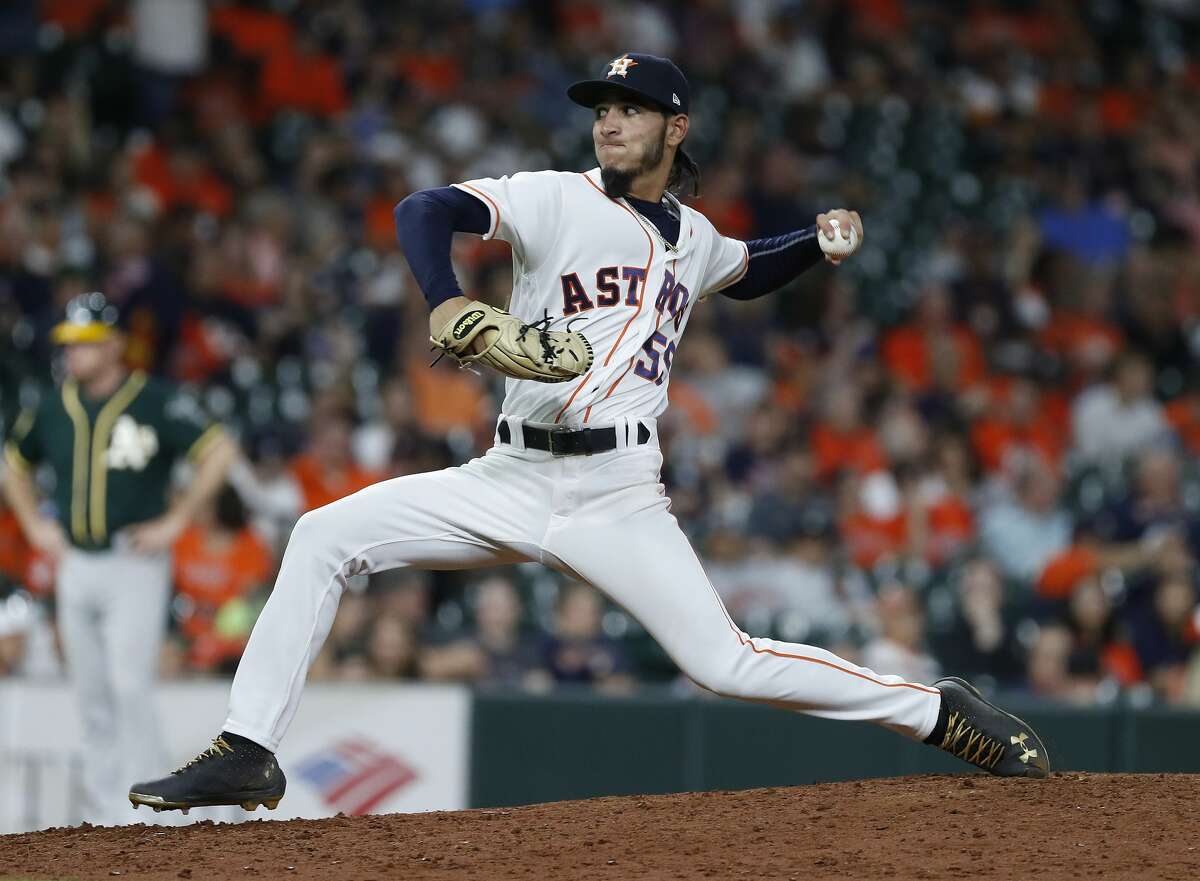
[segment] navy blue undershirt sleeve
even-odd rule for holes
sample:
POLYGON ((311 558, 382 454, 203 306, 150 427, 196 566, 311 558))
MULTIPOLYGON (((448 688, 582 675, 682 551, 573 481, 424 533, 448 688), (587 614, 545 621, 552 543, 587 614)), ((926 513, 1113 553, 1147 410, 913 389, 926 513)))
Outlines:
POLYGON ((821 261, 823 255, 817 237, 816 225, 776 237, 748 241, 749 260, 746 273, 738 282, 718 292, 725 296, 740 300, 755 299, 779 289, 821 261))
POLYGON ((412 193, 396 206, 394 213, 398 240, 415 278, 425 297, 431 310, 446 300, 464 294, 454 274, 450 258, 451 242, 455 231, 484 235, 491 227, 491 218, 487 206, 473 195, 452 187, 441 187, 412 193))

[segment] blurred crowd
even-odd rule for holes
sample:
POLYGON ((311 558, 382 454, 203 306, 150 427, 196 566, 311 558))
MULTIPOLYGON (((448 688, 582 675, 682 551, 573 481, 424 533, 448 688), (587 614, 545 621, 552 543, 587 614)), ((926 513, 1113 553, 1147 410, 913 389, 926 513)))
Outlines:
MULTIPOLYGON (((672 372, 671 407, 659 423, 673 508, 735 618, 752 633, 827 646, 876 670, 928 681, 943 671, 1084 705, 1128 696, 1200 705, 1200 631, 1196 571, 1200 542, 1200 55, 1200 8, 1186 0, 1014 2, 902 0, 695 0, 691 2, 279 0, 9 0, 0 11, 0 409, 5 421, 56 377, 47 331, 72 295, 98 287, 122 309, 131 363, 183 381, 238 435, 246 455, 229 486, 176 546, 172 637, 162 663, 167 676, 232 672, 298 514, 381 479, 458 464, 490 446, 503 386, 498 377, 429 364, 426 308, 395 242, 391 208, 411 190, 524 169, 592 167, 589 117, 565 99, 564 88, 628 49, 672 56, 693 82, 690 150, 705 173, 698 207, 727 235, 746 239, 808 226, 817 211, 846 205, 864 216, 865 246, 840 269, 817 268, 780 293, 748 303, 712 299, 698 306, 672 372)), ((471 574, 391 572, 352 584, 312 677, 422 679, 537 688, 576 682, 617 691, 677 674, 640 625, 589 590, 532 565, 471 574)), ((0 674, 55 675, 51 566, 28 552, 10 515, 0 512, 0 674)), ((513 283, 507 245, 459 236, 455 267, 470 294, 502 305, 513 283)))

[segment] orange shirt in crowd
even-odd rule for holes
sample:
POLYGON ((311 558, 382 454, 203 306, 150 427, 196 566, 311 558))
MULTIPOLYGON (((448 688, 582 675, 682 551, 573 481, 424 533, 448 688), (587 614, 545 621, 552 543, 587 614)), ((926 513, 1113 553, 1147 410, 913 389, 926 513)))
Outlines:
MULTIPOLYGON (((231 600, 242 597, 269 580, 274 570, 274 559, 265 542, 250 528, 243 528, 223 547, 213 547, 207 539, 207 529, 194 524, 182 534, 175 544, 173 560, 173 575, 177 593, 193 600, 198 608, 214 611, 231 600)), ((182 622, 182 630, 187 637, 194 638, 208 631, 211 626, 211 615, 197 614, 182 622)))
POLYGON ((698 435, 710 435, 720 427, 720 419, 708 402, 700 393, 696 387, 681 377, 671 383, 668 393, 669 402, 673 414, 677 417, 681 415, 686 419, 689 431, 698 435))
POLYGON ((384 475, 352 463, 342 470, 335 472, 309 454, 301 454, 292 459, 288 469, 300 487, 306 512, 340 499, 383 479, 384 475))
POLYGON ((205 527, 193 525, 175 543, 173 558, 173 577, 177 593, 192 600, 192 608, 180 623, 181 632, 189 642, 189 664, 198 669, 211 669, 226 661, 235 661, 243 652, 249 633, 230 635, 217 632, 216 623, 220 611, 226 604, 245 596, 268 580, 274 572, 275 562, 270 550, 260 537, 250 528, 241 529, 228 544, 216 545, 209 543, 205 527))
MULTIPOLYGON (((882 347, 883 358, 891 373, 900 379, 911 389, 922 390, 929 388, 933 380, 933 366, 926 331, 915 325, 904 325, 889 332, 884 339, 882 347)), ((981 347, 974 335, 963 326, 955 326, 950 333, 958 356, 959 389, 980 383, 984 375, 984 361, 981 347)))
POLYGON ((260 81, 260 96, 263 114, 268 117, 282 109, 294 109, 330 116, 342 112, 349 105, 340 68, 332 57, 324 55, 304 55, 287 50, 272 53, 263 66, 260 81))
POLYGON ((487 399, 480 379, 468 371, 458 370, 429 370, 427 362, 412 361, 406 375, 412 395, 414 407, 420 427, 431 434, 439 434, 458 429, 472 430, 488 416, 486 408, 487 399))
POLYGON ((1068 599, 1079 582, 1098 571, 1099 561, 1094 551, 1084 546, 1072 545, 1057 554, 1046 563, 1036 582, 1036 588, 1039 594, 1050 599, 1068 599))
POLYGON ((1072 362, 1103 364, 1109 360, 1122 348, 1123 334, 1118 326, 1110 322, 1071 312, 1056 312, 1047 327, 1042 331, 1040 341, 1044 348, 1072 362))
POLYGON ((1101 651, 1101 660, 1104 670, 1122 685, 1127 686, 1133 685, 1143 680, 1144 676, 1140 660, 1133 646, 1126 642, 1120 641, 1107 644, 1101 651))
POLYGON ((1200 455, 1200 397, 1189 395, 1170 402, 1166 408, 1166 415, 1176 433, 1180 437, 1188 451, 1194 455, 1200 455))
POLYGON ((189 314, 182 319, 178 339, 172 355, 172 375, 180 381, 190 383, 203 383, 228 363, 228 357, 205 321, 195 315, 189 314))
POLYGON ((896 33, 905 29, 906 21, 906 16, 903 3, 899 0, 850 0, 849 5, 853 11, 856 19, 884 33, 896 33))
POLYGON ((753 237, 755 223, 753 214, 747 202, 743 198, 717 199, 699 197, 694 200, 693 207, 709 219, 715 228, 724 236, 741 240, 747 240, 753 237))
POLYGON ((378 250, 395 250, 397 246, 396 230, 394 213, 397 203, 394 199, 377 197, 368 204, 364 217, 367 242, 374 248, 378 250))
POLYGON ((1099 104, 1101 119, 1106 131, 1113 134, 1126 134, 1132 131, 1141 120, 1143 109, 1149 105, 1126 89, 1115 86, 1103 90, 1099 104))
POLYGON ((73 36, 82 34, 92 27, 98 15, 110 5, 108 0, 40 0, 39 11, 41 20, 58 24, 66 34, 73 36))
POLYGON ((400 59, 398 66, 399 73, 406 80, 431 97, 451 97, 459 87, 463 78, 462 64, 451 54, 428 53, 407 55, 400 59))
POLYGON ((847 469, 865 474, 886 468, 885 456, 872 430, 866 427, 848 432, 840 432, 825 424, 818 424, 811 433, 810 440, 818 477, 824 481, 832 477, 840 470, 847 469))
POLYGON ((0 574, 15 583, 23 582, 30 551, 30 547, 14 513, 5 508, 0 510, 0 574))
POLYGON ((1056 464, 1060 460, 1067 435, 1047 421, 1040 419, 1030 426, 1018 426, 1001 419, 982 419, 971 428, 971 442, 976 455, 985 469, 991 472, 1000 471, 1009 452, 1015 449, 1034 450, 1041 454, 1047 463, 1056 464))
POLYGON ((246 56, 261 57, 280 51, 286 51, 291 45, 293 33, 292 25, 284 15, 263 10, 233 5, 215 7, 210 13, 210 26, 213 32, 229 41, 236 51, 246 56))
POLYGON ((966 546, 973 538, 975 530, 974 516, 969 505, 957 496, 948 493, 927 509, 928 541, 926 551, 926 560, 936 566, 946 562, 966 546))
POLYGON ((183 177, 171 168, 170 160, 165 150, 160 145, 153 145, 139 151, 134 160, 134 174, 138 181, 156 194, 162 206, 164 213, 177 206, 186 206, 221 217, 227 216, 233 206, 233 194, 229 187, 207 167, 197 167, 193 174, 183 177))
POLYGON ((907 533, 907 522, 903 512, 891 518, 885 519, 874 518, 860 511, 845 517, 840 524, 841 536, 850 555, 857 566, 870 569, 883 558, 901 553, 905 544, 907 533))

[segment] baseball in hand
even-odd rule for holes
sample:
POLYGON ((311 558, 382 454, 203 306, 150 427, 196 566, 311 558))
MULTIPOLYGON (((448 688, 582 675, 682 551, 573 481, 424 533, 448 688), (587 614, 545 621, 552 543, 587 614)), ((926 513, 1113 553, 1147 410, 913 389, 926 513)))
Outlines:
POLYGON ((858 234, 853 224, 848 224, 848 230, 843 230, 838 220, 830 218, 827 222, 833 229, 834 234, 832 239, 828 238, 824 233, 818 230, 817 236, 821 249, 825 254, 835 258, 840 258, 850 255, 858 248, 858 234))

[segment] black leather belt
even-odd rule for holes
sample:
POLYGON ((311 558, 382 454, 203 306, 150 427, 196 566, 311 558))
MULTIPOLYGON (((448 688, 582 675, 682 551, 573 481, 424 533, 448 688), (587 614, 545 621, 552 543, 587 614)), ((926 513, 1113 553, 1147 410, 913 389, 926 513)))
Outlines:
MULTIPOLYGON (((591 429, 544 429, 522 424, 522 432, 525 448, 550 452, 553 456, 589 455, 614 450, 617 445, 615 427, 591 429)), ((507 421, 502 419, 498 425, 498 435, 501 443, 511 444, 511 430, 507 421)), ((650 440, 652 434, 645 425, 637 423, 636 443, 641 446, 650 440)))

